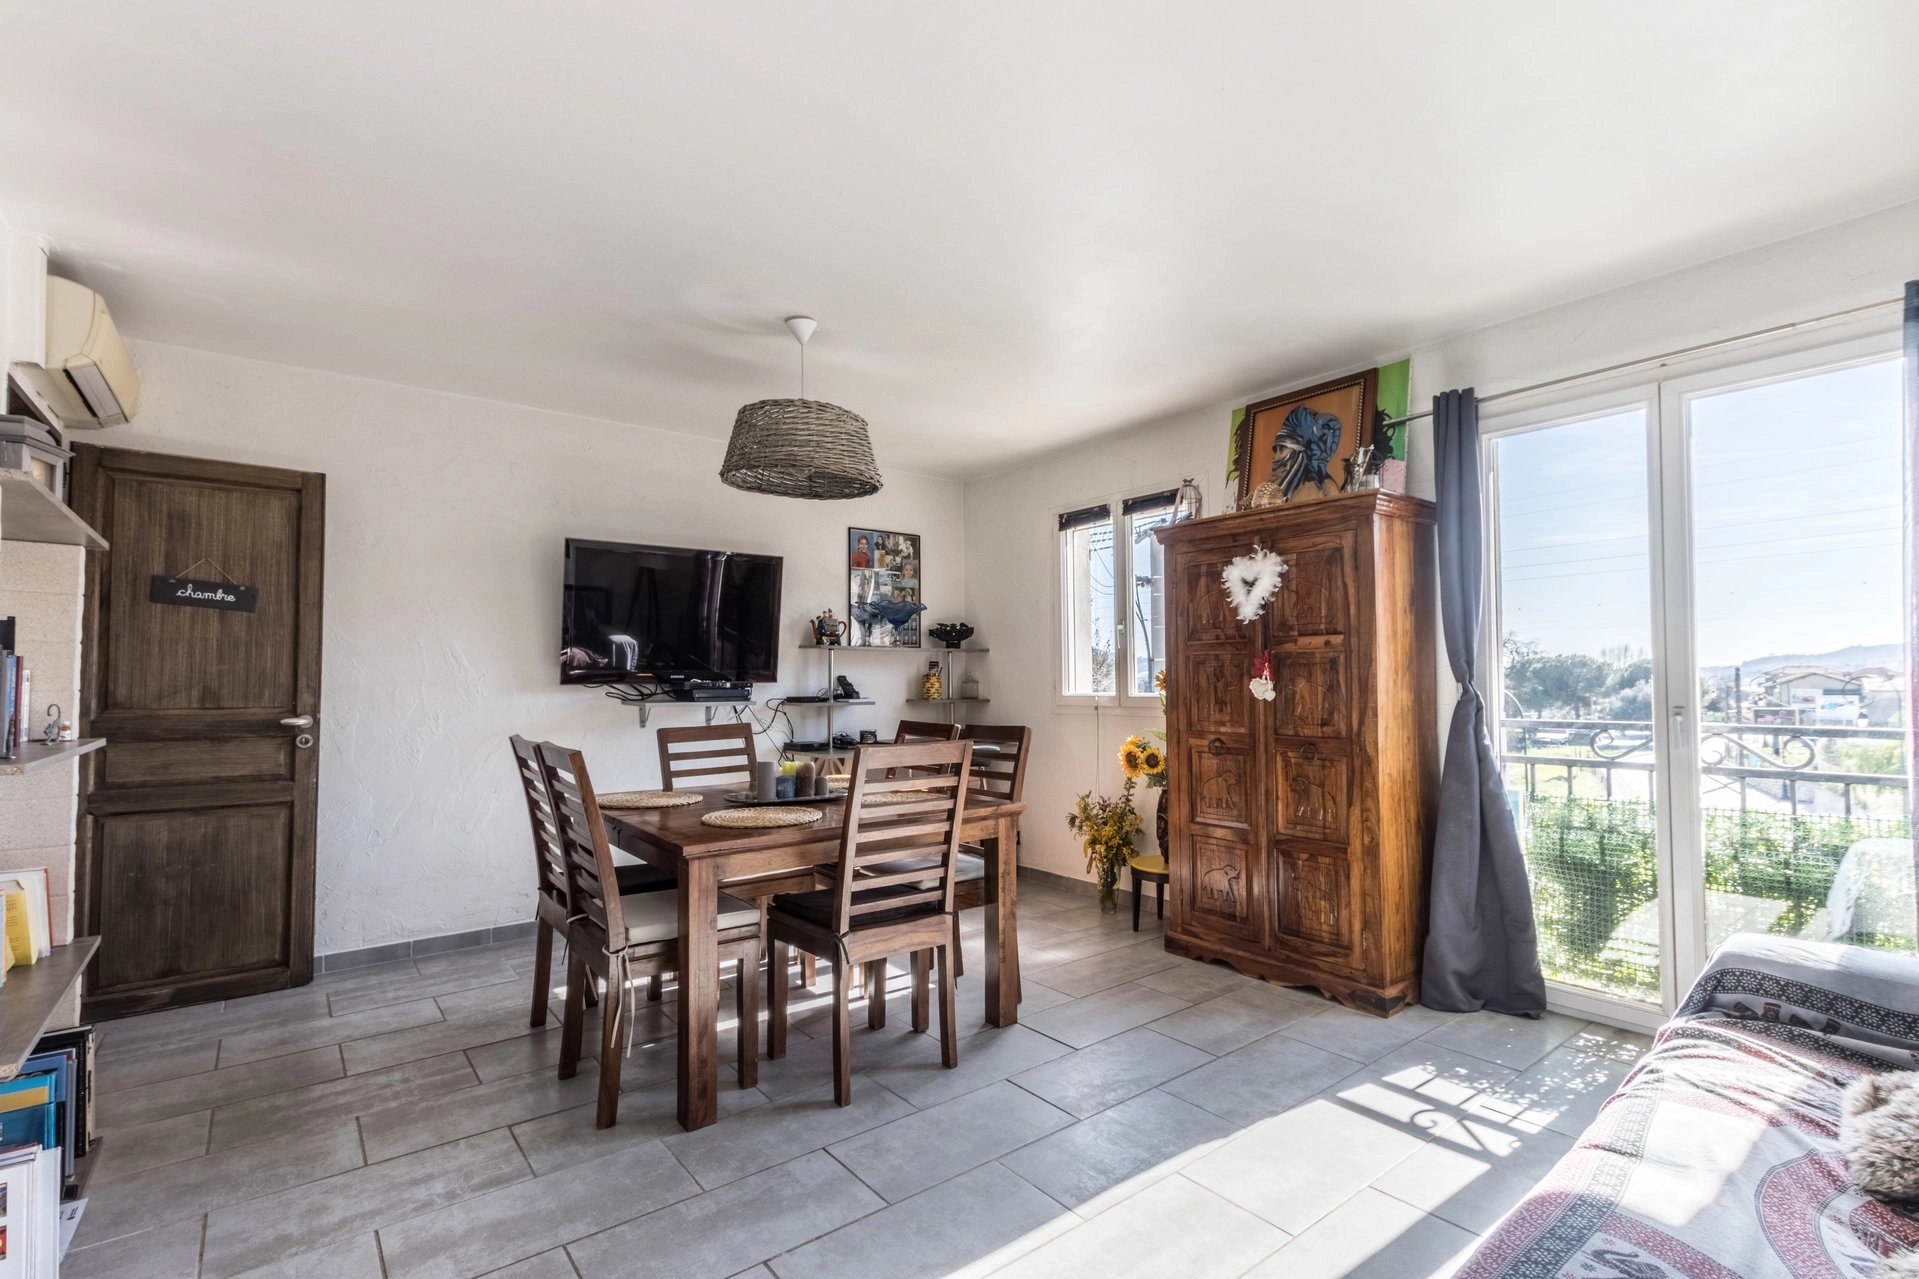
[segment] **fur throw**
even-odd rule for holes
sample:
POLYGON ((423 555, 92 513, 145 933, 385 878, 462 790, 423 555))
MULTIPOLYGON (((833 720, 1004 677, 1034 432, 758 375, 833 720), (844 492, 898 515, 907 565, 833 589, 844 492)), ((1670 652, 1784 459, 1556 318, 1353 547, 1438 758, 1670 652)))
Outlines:
POLYGON ((1919 1252, 1908 1252, 1885 1259, 1874 1273, 1873 1279, 1919 1279, 1919 1252))
POLYGON ((1862 1190, 1888 1200, 1919 1201, 1919 1072, 1890 1072, 1865 1076, 1855 1081, 1844 1093, 1838 1140, 1852 1179, 1862 1190))

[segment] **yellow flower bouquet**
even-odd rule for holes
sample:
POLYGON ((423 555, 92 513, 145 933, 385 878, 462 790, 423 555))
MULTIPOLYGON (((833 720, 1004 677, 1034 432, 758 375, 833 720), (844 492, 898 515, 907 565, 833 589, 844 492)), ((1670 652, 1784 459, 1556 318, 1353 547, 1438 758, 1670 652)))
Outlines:
POLYGON ((1095 796, 1089 791, 1078 795, 1074 811, 1067 816, 1068 827, 1080 837, 1087 857, 1087 871, 1097 875, 1102 910, 1117 911, 1115 890, 1121 869, 1134 849, 1133 839, 1143 830, 1143 823, 1132 801, 1138 778, 1129 774, 1118 797, 1095 796))

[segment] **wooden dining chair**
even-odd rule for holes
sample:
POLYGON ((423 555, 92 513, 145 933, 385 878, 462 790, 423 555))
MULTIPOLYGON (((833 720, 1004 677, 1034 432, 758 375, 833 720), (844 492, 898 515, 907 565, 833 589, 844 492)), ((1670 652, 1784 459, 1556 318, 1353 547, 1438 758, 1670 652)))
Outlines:
POLYGON ((565 937, 568 915, 568 882, 564 847, 541 766, 537 744, 515 734, 510 740, 519 770, 531 825, 536 875, 536 941, 530 1026, 536 1028, 546 1025, 551 989, 551 974, 554 937, 565 937))
POLYGON ((771 1058, 785 1055, 788 985, 783 979, 785 950, 793 947, 830 961, 833 981, 833 1050, 836 1104, 846 1106, 851 1099, 850 983, 863 967, 869 982, 868 1026, 884 1025, 884 967, 890 956, 910 954, 912 972, 912 1025, 917 1032, 928 1029, 928 980, 936 965, 943 1065, 957 1066, 953 914, 953 870, 958 854, 972 743, 950 741, 917 745, 860 748, 854 757, 837 864, 829 888, 774 897, 769 917, 770 974, 768 1045, 771 1058))
POLYGON ((958 740, 963 733, 959 724, 927 721, 901 720, 898 725, 893 744, 898 745, 920 744, 958 740))
POLYGON ((659 728, 657 737, 662 785, 667 790, 724 785, 738 783, 751 790, 757 756, 752 727, 743 723, 659 728))
MULTIPOLYGON (((582 753, 544 742, 537 749, 566 862, 568 905, 568 978, 558 1077, 571 1078, 577 1072, 584 1030, 584 990, 590 971, 608 982, 602 1012, 596 1127, 609 1128, 617 1121, 628 997, 634 978, 669 974, 677 968, 678 891, 620 894, 600 811, 582 753)), ((721 893, 716 908, 720 959, 737 961, 735 987, 740 1087, 756 1087, 759 1034, 759 959, 762 942, 759 909, 721 893)))
MULTIPOLYGON (((975 745, 971 776, 973 793, 1012 802, 1021 801, 1032 733, 1027 726, 968 724, 963 735, 975 745)), ((965 975, 959 944, 959 912, 987 904, 985 851, 974 845, 963 845, 956 868, 955 915, 955 949, 957 973, 965 975)), ((1017 857, 1016 848, 1002 850, 1003 855, 1017 857)))
MULTIPOLYGON (((757 754, 753 731, 747 724, 718 725, 660 728, 657 733, 662 783, 666 790, 739 784, 742 789, 752 790, 757 754)), ((721 887, 756 904, 764 915, 766 901, 775 893, 807 891, 817 886, 812 875, 779 874, 726 881, 721 887)), ((817 976, 811 955, 801 956, 800 981, 811 987, 817 976)), ((658 982, 649 984, 648 999, 656 1002, 662 997, 658 982)))

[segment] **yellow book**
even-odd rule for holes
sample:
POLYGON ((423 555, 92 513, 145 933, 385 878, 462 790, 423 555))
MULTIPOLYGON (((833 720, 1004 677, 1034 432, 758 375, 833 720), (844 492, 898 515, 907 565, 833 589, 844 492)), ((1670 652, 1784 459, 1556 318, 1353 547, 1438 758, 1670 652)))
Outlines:
POLYGON ((27 1085, 0 1095, 0 1113, 6 1113, 46 1104, 51 1100, 52 1092, 51 1085, 27 1085))
POLYGON ((37 963, 38 954, 33 940, 27 893, 23 890, 4 892, 4 927, 6 947, 16 965, 37 963))

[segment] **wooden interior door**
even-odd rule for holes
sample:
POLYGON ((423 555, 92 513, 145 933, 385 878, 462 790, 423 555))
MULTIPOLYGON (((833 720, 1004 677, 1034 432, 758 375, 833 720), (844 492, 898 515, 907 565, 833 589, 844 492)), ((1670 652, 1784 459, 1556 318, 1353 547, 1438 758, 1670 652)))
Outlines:
POLYGON ((84 990, 87 1017, 115 1016, 305 984, 312 971, 324 500, 324 476, 295 471, 84 445, 76 450, 73 490, 79 513, 109 538, 111 550, 90 557, 84 618, 81 732, 108 742, 83 760, 76 905, 83 929, 102 938, 84 990), (177 577, 233 585, 239 608, 202 589, 183 601, 164 585, 177 577))

